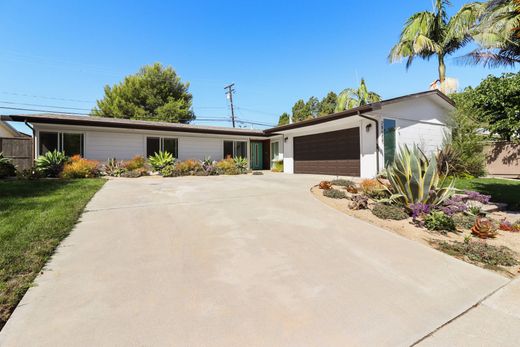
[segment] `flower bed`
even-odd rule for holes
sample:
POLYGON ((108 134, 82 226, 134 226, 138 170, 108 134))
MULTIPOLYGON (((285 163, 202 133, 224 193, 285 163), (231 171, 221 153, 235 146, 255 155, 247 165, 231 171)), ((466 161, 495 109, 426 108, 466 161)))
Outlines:
POLYGON ((483 267, 489 267, 513 277, 520 270, 520 213, 500 212, 489 202, 492 197, 473 191, 459 191, 438 176, 434 157, 429 159, 416 148, 411 150, 402 148, 393 165, 387 169, 388 180, 366 180, 356 183, 344 180, 322 181, 310 190, 320 200, 346 213, 377 225, 411 239, 418 241, 464 260, 483 267))

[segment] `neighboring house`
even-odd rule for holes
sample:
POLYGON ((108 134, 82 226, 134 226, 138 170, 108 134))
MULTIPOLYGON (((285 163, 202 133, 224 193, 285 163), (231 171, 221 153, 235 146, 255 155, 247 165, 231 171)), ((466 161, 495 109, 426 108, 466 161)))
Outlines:
POLYGON ((0 120, 0 138, 11 138, 26 137, 29 136, 25 134, 18 131, 8 123, 0 120))
POLYGON ((203 159, 208 156, 217 161, 227 157, 242 156, 248 158, 251 168, 255 170, 269 169, 274 161, 283 159, 285 173, 305 173, 350 176, 373 177, 392 160, 399 146, 417 144, 427 153, 431 153, 441 146, 445 137, 450 134, 447 122, 450 113, 454 108, 454 104, 447 96, 435 90, 400 97, 305 121, 263 130, 254 130, 108 118, 46 114, 2 116, 3 120, 19 121, 31 123, 35 133, 35 151, 37 155, 56 149, 64 151, 68 155, 79 154, 90 159, 105 161, 109 158, 128 159, 136 155, 148 156, 160 150, 170 151, 179 159, 203 159))

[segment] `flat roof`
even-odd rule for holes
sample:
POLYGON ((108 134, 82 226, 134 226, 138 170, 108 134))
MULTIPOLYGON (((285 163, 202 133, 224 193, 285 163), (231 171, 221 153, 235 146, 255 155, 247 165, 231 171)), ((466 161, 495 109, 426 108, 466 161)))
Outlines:
POLYGON ((336 113, 263 130, 196 125, 164 122, 102 117, 70 115, 64 114, 30 114, 8 115, 1 115, 0 120, 26 122, 30 123, 51 124, 77 125, 107 127, 116 128, 153 130, 198 133, 211 134, 238 135, 247 136, 266 137, 282 131, 319 124, 335 120, 354 116, 380 109, 385 105, 430 95, 434 95, 439 97, 450 105, 454 107, 455 103, 447 96, 439 90, 430 90, 421 92, 410 94, 361 106, 336 113))

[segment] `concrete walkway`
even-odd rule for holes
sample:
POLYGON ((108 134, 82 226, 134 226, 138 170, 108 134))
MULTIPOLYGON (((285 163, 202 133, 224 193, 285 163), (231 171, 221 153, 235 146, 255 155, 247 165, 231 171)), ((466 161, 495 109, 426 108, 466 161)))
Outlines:
MULTIPOLYGON (((406 346, 417 342, 508 282, 506 278, 460 261, 424 246, 345 215, 319 202, 307 190, 322 177, 296 175, 271 174, 262 176, 118 179, 109 181, 89 204, 77 227, 61 245, 35 286, 30 289, 0 334, 0 346, 377 346, 406 346)), ((439 330, 438 338, 450 339, 450 335, 439 330)))

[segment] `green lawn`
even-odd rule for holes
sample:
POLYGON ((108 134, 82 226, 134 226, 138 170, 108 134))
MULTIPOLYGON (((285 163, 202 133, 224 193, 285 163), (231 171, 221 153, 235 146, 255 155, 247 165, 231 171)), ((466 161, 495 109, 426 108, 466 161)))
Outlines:
POLYGON ((487 195, 491 195, 491 201, 507 203, 509 208, 515 210, 520 210, 520 180, 510 180, 494 178, 475 178, 473 179, 456 179, 455 184, 456 188, 477 191, 487 195))
POLYGON ((34 181, 20 180, 0 180, 0 330, 24 294, 63 238, 67 236, 75 224, 86 204, 92 197, 105 183, 105 179, 83 179, 79 180, 38 180, 34 181))

